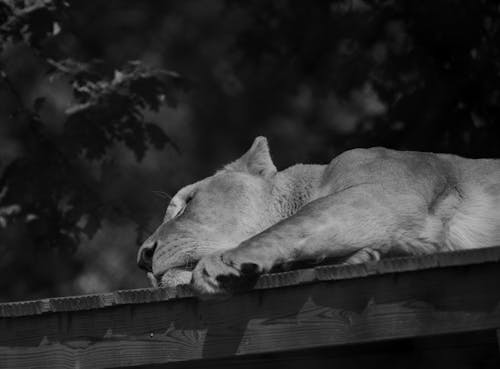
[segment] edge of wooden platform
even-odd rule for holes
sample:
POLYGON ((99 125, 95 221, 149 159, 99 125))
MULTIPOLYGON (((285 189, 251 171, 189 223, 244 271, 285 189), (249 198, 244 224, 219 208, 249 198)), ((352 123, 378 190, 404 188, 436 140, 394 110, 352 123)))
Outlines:
MULTIPOLYGON (((254 289, 258 290, 284 287, 316 282, 360 278, 372 275, 399 273, 427 269, 458 266, 496 262, 500 262, 500 246, 495 247, 482 248, 439 253, 415 257, 402 257, 386 259, 380 261, 354 265, 330 265, 292 271, 262 275, 259 279, 254 289)), ((0 318, 5 318, 34 315, 57 312, 87 310, 103 308, 117 305, 149 303, 194 297, 189 285, 181 285, 174 288, 151 288, 123 290, 108 293, 43 299, 39 300, 0 303, 0 318)))

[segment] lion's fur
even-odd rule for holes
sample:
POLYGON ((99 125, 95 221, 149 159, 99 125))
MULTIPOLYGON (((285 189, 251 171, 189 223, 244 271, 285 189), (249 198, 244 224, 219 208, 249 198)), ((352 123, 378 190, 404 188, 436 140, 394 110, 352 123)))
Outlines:
POLYGON ((187 283, 190 276, 185 269, 203 259, 196 268, 192 278, 195 288, 201 293, 217 293, 222 288, 215 279, 219 275, 231 274, 241 276, 243 263, 256 265, 259 272, 267 271, 276 264, 303 259, 321 259, 327 257, 347 257, 347 262, 363 262, 370 258, 392 254, 422 254, 441 251, 500 245, 500 160, 488 159, 465 159, 455 155, 397 151, 380 148, 349 150, 336 157, 327 165, 308 165, 298 164, 278 173, 271 159, 266 139, 260 136, 241 158, 227 165, 213 176, 181 189, 171 201, 164 222, 142 247, 138 257, 144 249, 156 247, 152 262, 152 272, 166 284, 187 283))

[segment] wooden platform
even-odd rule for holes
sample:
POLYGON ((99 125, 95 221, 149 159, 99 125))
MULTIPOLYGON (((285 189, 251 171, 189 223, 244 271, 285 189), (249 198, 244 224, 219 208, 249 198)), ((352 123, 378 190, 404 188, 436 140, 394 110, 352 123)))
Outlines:
POLYGON ((150 289, 119 291, 113 293, 0 304, 0 368, 107 368, 135 366, 145 368, 222 368, 226 367, 259 368, 341 368, 500 368, 498 333, 500 326, 500 247, 496 247, 411 258, 398 258, 354 266, 326 266, 262 276, 254 290, 234 296, 224 301, 198 301, 186 285, 175 289, 150 289))

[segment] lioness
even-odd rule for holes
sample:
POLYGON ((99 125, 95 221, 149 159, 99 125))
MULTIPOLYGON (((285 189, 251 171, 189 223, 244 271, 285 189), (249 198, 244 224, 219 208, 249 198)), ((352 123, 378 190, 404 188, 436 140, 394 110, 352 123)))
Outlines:
POLYGON ((163 222, 141 247, 138 253, 138 265, 147 270, 153 285, 173 285, 190 282, 199 295, 228 293, 229 280, 236 281, 268 271, 276 265, 303 260, 319 260, 332 257, 344 257, 344 264, 361 263, 392 254, 416 255, 443 251, 500 245, 500 159, 468 159, 448 154, 396 151, 383 148, 357 149, 347 151, 334 158, 328 165, 295 165, 279 173, 272 162, 266 138, 258 137, 244 155, 212 176, 182 188, 174 197, 169 205, 163 222))

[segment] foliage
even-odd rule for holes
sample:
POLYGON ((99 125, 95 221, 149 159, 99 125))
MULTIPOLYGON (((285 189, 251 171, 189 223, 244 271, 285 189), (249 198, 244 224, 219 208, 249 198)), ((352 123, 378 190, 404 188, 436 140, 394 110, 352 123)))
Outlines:
MULTIPOLYGON (((0 127, 0 155, 6 134, 19 144, 19 155, 4 172, 0 156, 0 235, 0 270, 18 270, 23 251, 6 245, 26 244, 27 235, 40 258, 54 250, 73 250, 85 234, 92 235, 104 221, 122 213, 137 224, 139 215, 153 226, 160 217, 164 203, 146 195, 159 189, 169 192, 206 175, 222 163, 241 154, 255 135, 265 135, 270 139, 274 160, 280 168, 299 162, 328 162, 334 154, 353 147, 382 146, 401 149, 449 152, 472 157, 500 157, 500 8, 497 0, 418 0, 398 1, 376 0, 271 0, 267 1, 211 0, 125 2, 121 0, 77 1, 9 1, 0 1, 0 72, 0 120, 8 107, 13 116, 0 127), (175 73, 145 67, 132 60, 141 58, 156 66, 169 66, 197 83, 176 111, 184 120, 176 121, 171 110, 165 115, 170 135, 189 150, 167 161, 155 148, 170 144, 169 138, 148 120, 146 111, 158 109, 161 104, 175 107, 177 91, 187 83, 175 73), (33 71, 41 66, 55 83, 64 82, 73 96, 72 105, 63 112, 62 125, 49 117, 51 94, 33 94, 37 81, 33 71), (116 168, 111 163, 119 155, 112 148, 117 144, 127 147, 127 170, 116 168), (38 59, 30 65, 16 50, 27 44, 38 59), (129 156, 142 161, 129 172, 129 156), (100 180, 94 171, 108 177, 100 180)), ((112 242, 123 244, 126 238, 134 238, 134 231, 127 233, 117 224, 114 233, 106 233, 98 247, 110 251, 112 242)), ((42 274, 31 262, 22 268, 36 271, 24 279, 36 287, 42 274)), ((134 268, 133 255, 128 266, 115 265, 113 270, 126 269, 129 274, 134 268)), ((48 286, 59 282, 53 274, 44 281, 48 286)), ((130 287, 123 280, 109 285, 119 288, 130 287)), ((102 261, 102 268, 112 269, 110 260, 102 261)), ((67 280, 74 278, 78 268, 67 273, 67 280)), ((45 293, 61 293, 56 287, 45 293)))
POLYGON ((354 146, 381 145, 405 149, 453 152, 468 156, 500 156, 500 147, 497 143, 500 130, 498 122, 500 101, 500 9, 496 0, 474 1, 461 0, 395 1, 375 0, 353 1, 316 1, 313 6, 307 2, 292 0, 264 2, 232 1, 227 3, 234 11, 250 13, 251 25, 240 32, 233 48, 237 57, 235 67, 245 87, 257 80, 273 86, 266 97, 264 108, 276 110, 276 106, 284 106, 283 97, 285 91, 296 91, 306 85, 316 100, 320 100, 331 94, 338 101, 337 110, 349 104, 355 91, 370 86, 384 105, 383 113, 362 119, 349 130, 338 130, 343 124, 336 124, 333 131, 317 123, 321 120, 316 109, 308 130, 317 130, 318 149, 313 155, 319 159, 329 155, 325 148, 335 146, 341 151, 354 146))
MULTIPOLYGON (((130 61, 118 69, 97 60, 76 60, 70 57, 54 59, 46 49, 47 43, 64 33, 65 23, 72 21, 67 18, 66 10, 69 5, 63 1, 53 0, 17 1, 0 2, 0 50, 3 54, 0 66, 0 82, 16 100, 17 107, 10 117, 15 124, 25 128, 19 138, 22 145, 22 155, 10 163, 0 175, 0 226, 4 227, 21 222, 26 224, 33 241, 39 249, 60 248, 66 252, 75 250, 84 235, 92 238, 111 206, 101 198, 96 180, 84 168, 86 160, 102 166, 108 150, 117 143, 122 143, 132 151, 138 160, 142 159, 149 146, 161 150, 170 140, 163 130, 153 123, 145 120, 143 111, 157 111, 165 103, 171 106, 176 105, 176 93, 183 85, 183 81, 177 73, 160 69, 148 68, 138 61, 130 61), (73 104, 66 110, 62 130, 56 132, 43 121, 40 114, 47 97, 41 96, 35 98, 32 106, 27 106, 4 66, 10 50, 21 44, 28 45, 43 64, 50 79, 61 79, 71 86, 73 97, 73 104)), ((54 52, 57 58, 61 52, 54 52)))

